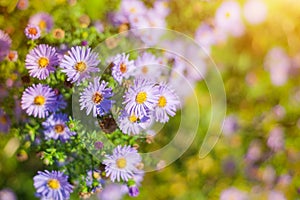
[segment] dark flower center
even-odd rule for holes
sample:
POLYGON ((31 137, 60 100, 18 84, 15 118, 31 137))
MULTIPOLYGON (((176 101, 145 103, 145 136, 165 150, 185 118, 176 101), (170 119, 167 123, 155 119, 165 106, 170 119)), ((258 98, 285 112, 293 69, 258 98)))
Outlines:
POLYGON ((94 103, 99 104, 103 99, 102 93, 101 95, 99 92, 97 92, 93 95, 92 99, 94 103))
POLYGON ((54 130, 55 128, 55 132, 58 134, 61 134, 64 130, 65 128, 63 124, 57 124, 56 126, 55 124, 54 130))
POLYGON ((127 70, 127 66, 123 63, 120 64, 120 69, 121 73, 125 73, 127 70))
POLYGON ((38 32, 36 28, 32 27, 28 29, 28 33, 32 35, 37 35, 38 32))

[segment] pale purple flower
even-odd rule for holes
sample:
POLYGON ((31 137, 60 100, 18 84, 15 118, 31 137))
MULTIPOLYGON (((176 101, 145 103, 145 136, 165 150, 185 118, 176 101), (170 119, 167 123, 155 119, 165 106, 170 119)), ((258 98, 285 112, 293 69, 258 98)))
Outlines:
POLYGON ((66 175, 62 172, 57 171, 53 171, 49 172, 48 170, 43 171, 45 172, 39 171, 38 170, 38 174, 33 178, 34 182, 34 186, 36 190, 36 196, 41 198, 42 199, 50 199, 61 200, 65 200, 70 198, 70 193, 74 192, 73 191, 73 187, 68 181, 68 176, 66 175))
POLYGON ((130 86, 126 92, 124 96, 124 100, 123 104, 125 104, 125 109, 127 113, 136 115, 137 117, 146 116, 148 115, 149 111, 153 111, 156 106, 157 103, 159 98, 159 92, 158 88, 155 84, 155 83, 147 79, 138 78, 134 80, 134 82, 133 86, 130 86))
POLYGON ((214 28, 209 25, 205 23, 204 23, 200 25, 196 31, 195 35, 195 39, 198 43, 206 52, 210 54, 211 50, 211 46, 216 44, 217 42, 216 35, 215 37, 215 32, 214 28))
POLYGON ((171 87, 171 86, 165 83, 160 83, 158 87, 159 91, 159 97, 154 112, 155 120, 162 123, 166 123, 169 119, 169 116, 173 116, 176 114, 176 110, 180 107, 180 103, 179 98, 171 87))
POLYGON ((127 192, 123 190, 123 185, 117 184, 110 184, 105 187, 104 187, 103 191, 101 191, 98 195, 98 199, 101 200, 121 200, 123 197, 127 192))
POLYGON ((270 165, 268 166, 263 170, 262 177, 263 182, 265 182, 268 186, 272 186, 276 179, 276 173, 275 169, 271 166, 270 165))
POLYGON ((52 139, 57 140, 59 139, 60 141, 65 142, 70 139, 70 137, 75 135, 76 133, 72 131, 68 128, 67 123, 69 120, 67 115, 65 114, 59 113, 55 113, 48 117, 46 121, 42 123, 44 130, 44 135, 46 140, 52 139))
POLYGON ((268 200, 286 200, 286 198, 283 193, 275 190, 271 190, 268 195, 268 200))
POLYGON ((226 117, 223 123, 223 134, 226 136, 230 136, 237 131, 238 127, 238 121, 236 116, 234 115, 230 115, 226 117))
POLYGON ((267 146, 275 152, 277 152, 281 150, 283 150, 284 146, 284 133, 282 128, 280 127, 275 127, 270 131, 269 136, 267 142, 267 146))
POLYGON ((220 196, 220 200, 247 200, 249 199, 247 195, 247 193, 237 189, 235 187, 231 187, 227 189, 222 191, 221 195, 220 196))
POLYGON ((249 23, 254 25, 259 24, 265 21, 267 14, 267 7, 263 0, 249 0, 245 3, 244 8, 244 14, 245 18, 249 23))
POLYGON ((30 51, 27 55, 25 61, 25 65, 26 67, 29 71, 30 76, 35 77, 41 80, 45 79, 52 73, 56 70, 56 65, 57 67, 59 63, 59 59, 55 48, 50 46, 46 44, 40 44, 30 51))
POLYGON ((137 186, 136 185, 132 185, 128 187, 129 193, 128 191, 129 196, 134 197, 138 196, 139 194, 139 190, 137 186))
POLYGON ((230 35, 237 37, 242 35, 244 33, 245 29, 244 25, 241 18, 240 9, 238 2, 234 1, 226 1, 221 4, 221 5, 216 12, 215 17, 215 22, 217 27, 230 35))
POLYGON ((40 28, 36 25, 30 24, 28 24, 24 31, 25 34, 28 39, 36 40, 37 39, 41 36, 41 32, 40 28))
POLYGON ((106 157, 103 162, 104 165, 106 165, 105 170, 107 178, 108 176, 114 183, 116 179, 119 183, 122 179, 123 181, 127 181, 132 178, 133 178, 135 172, 138 171, 137 166, 141 161, 141 157, 138 153, 137 150, 129 146, 123 146, 123 147, 119 145, 113 151, 112 155, 106 155, 106 157))
POLYGON ((30 17, 28 24, 32 24, 38 26, 42 32, 50 32, 53 27, 53 20, 52 16, 47 13, 43 12, 40 12, 30 17))
POLYGON ((284 84, 285 84, 288 79, 289 71, 291 67, 291 63, 290 59, 286 53, 285 50, 280 47, 273 47, 268 53, 265 58, 265 62, 264 63, 265 67, 270 73, 272 83, 276 86, 280 86, 284 84))
POLYGON ((132 135, 136 135, 138 134, 147 127, 148 122, 150 118, 146 116, 141 116, 139 117, 132 113, 133 114, 129 114, 125 111, 123 111, 120 116, 118 122, 119 120, 119 127, 124 134, 132 135))
POLYGON ((17 200, 17 196, 16 195, 11 189, 5 188, 3 189, 1 189, 0 192, 0 200, 17 200))
POLYGON ((256 140, 255 140, 251 142, 249 148, 248 146, 248 150, 245 159, 246 157, 246 161, 250 162, 250 163, 258 161, 262 156, 262 151, 260 142, 259 142, 256 140))
POLYGON ((163 18, 167 17, 168 13, 169 15, 170 10, 168 4, 169 3, 168 0, 156 0, 153 5, 153 7, 154 11, 158 14, 157 15, 163 18))
POLYGON ((9 116, 0 108, 0 132, 4 133, 8 133, 10 129, 11 123, 9 116))
POLYGON ((128 79, 130 75, 132 75, 133 72, 135 68, 133 60, 129 60, 129 54, 122 53, 117 55, 113 58, 112 57, 112 62, 114 65, 112 68, 112 75, 115 80, 120 84, 122 83, 123 79, 123 78, 128 79))
POLYGON ((12 43, 11 39, 7 33, 6 33, 2 30, 0 30, 0 61, 2 61, 8 54, 11 47, 11 43, 12 43))
POLYGON ((161 68, 163 67, 161 66, 160 65, 160 60, 150 53, 145 52, 140 55, 139 55, 135 61, 135 64, 136 68, 134 72, 134 75, 137 77, 142 77, 147 78, 154 79, 158 78, 161 74, 162 72, 161 68))
POLYGON ((94 26, 98 33, 102 33, 104 31, 104 27, 102 22, 98 20, 94 22, 94 26))
POLYGON ((54 112, 55 108, 54 104, 56 103, 57 98, 55 92, 49 86, 40 84, 35 85, 35 84, 30 87, 26 88, 22 95, 21 102, 21 106, 23 110, 26 110, 27 115, 32 115, 39 118, 44 118, 48 116, 50 112, 54 112))
POLYGON ((94 78, 94 83, 90 82, 87 88, 86 87, 82 93, 80 93, 80 100, 79 98, 80 105, 80 109, 82 110, 86 108, 86 114, 89 115, 91 111, 93 113, 93 117, 95 117, 98 115, 102 116, 105 114, 109 113, 113 103, 114 102, 110 99, 113 95, 112 89, 108 87, 108 83, 104 81, 100 82, 100 78, 94 78))
POLYGON ((75 46, 77 47, 73 47, 68 51, 68 55, 64 55, 63 61, 62 59, 60 66, 62 68, 62 72, 66 73, 68 78, 67 79, 67 80, 78 84, 86 79, 90 77, 90 73, 96 72, 100 72, 97 66, 100 62, 100 60, 97 53, 92 51, 91 48, 87 47, 75 46))

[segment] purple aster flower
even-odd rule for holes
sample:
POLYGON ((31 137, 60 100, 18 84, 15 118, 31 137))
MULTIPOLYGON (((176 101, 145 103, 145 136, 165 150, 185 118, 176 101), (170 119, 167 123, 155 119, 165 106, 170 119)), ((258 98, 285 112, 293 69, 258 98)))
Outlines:
POLYGON ((129 114, 125 111, 123 111, 120 116, 119 119, 119 127, 122 131, 124 134, 135 135, 139 134, 141 130, 144 130, 147 126, 148 123, 147 122, 151 119, 147 116, 143 116, 139 117, 132 113, 133 114, 129 114))
POLYGON ((53 106, 54 111, 52 112, 56 112, 66 108, 67 104, 67 103, 64 99, 63 95, 61 94, 57 94, 56 99, 56 101, 54 105, 53 106))
POLYGON ((273 150, 275 152, 277 152, 283 149, 284 147, 284 133, 282 128, 280 127, 274 127, 276 128, 272 129, 269 135, 267 142, 267 146, 273 150))
POLYGON ((138 171, 137 166, 141 161, 141 157, 138 153, 137 150, 129 146, 125 146, 123 147, 119 145, 113 150, 113 154, 111 155, 106 155, 106 157, 103 162, 106 166, 105 168, 106 176, 109 176, 114 183, 116 179, 119 183, 122 179, 123 181, 127 181, 132 178, 133 178, 135 172, 138 171))
POLYGON ((53 20, 52 16, 47 13, 43 12, 40 12, 30 17, 29 22, 29 24, 31 24, 35 25, 39 27, 41 31, 50 32, 53 26, 53 20))
POLYGON ((230 187, 232 188, 229 188, 223 191, 222 192, 220 196, 220 200, 248 200, 247 194, 244 192, 239 190, 234 187, 230 187))
POLYGON ((265 58, 265 62, 264 63, 266 69, 270 71, 271 81, 275 86, 281 86, 281 85, 285 84, 288 79, 289 71, 291 67, 291 62, 289 57, 286 53, 285 50, 280 47, 273 47, 268 53, 265 58))
POLYGON ((262 23, 264 21, 265 21, 267 14, 267 7, 265 3, 261 0, 249 0, 245 3, 244 8, 244 14, 245 18, 250 24, 254 24, 254 25, 262 23))
POLYGON ((46 79, 49 75, 50 73, 54 72, 56 68, 55 68, 59 63, 59 59, 57 54, 55 48, 50 46, 46 44, 41 44, 32 49, 26 57, 25 64, 26 68, 29 70, 29 74, 33 77, 35 77, 41 80, 46 79))
POLYGON ((204 48, 209 54, 211 51, 211 46, 217 43, 217 38, 216 40, 215 32, 214 28, 209 25, 205 23, 202 23, 196 31, 195 35, 195 39, 199 44, 202 48, 204 48))
POLYGON ((45 172, 39 171, 38 170, 38 175, 34 176, 33 181, 34 179, 34 188, 35 186, 37 192, 36 195, 42 199, 48 199, 63 200, 68 199, 70 198, 70 194, 73 190, 73 186, 68 182, 68 176, 66 175, 62 172, 57 171, 53 171, 49 172, 48 170, 43 171, 45 172))
POLYGON ((0 132, 4 133, 8 133, 9 132, 11 123, 9 118, 7 114, 1 109, 0 110, 0 132))
POLYGON ((64 69, 61 71, 67 74, 68 78, 67 80, 73 82, 71 83, 77 82, 78 84, 85 79, 90 77, 90 73, 93 72, 99 72, 99 70, 96 66, 101 62, 98 58, 98 54, 92 51, 91 48, 87 47, 75 46, 77 47, 73 47, 68 51, 68 55, 64 55, 64 57, 62 61, 61 62, 60 67, 64 69))
POLYGON ((30 24, 28 24, 24 31, 25 34, 28 39, 36 40, 37 39, 41 36, 41 32, 40 28, 36 25, 30 24))
POLYGON ((123 196, 127 193, 123 188, 124 188, 123 185, 117 184, 109 184, 98 194, 98 198, 102 200, 121 200, 123 196))
POLYGON ((12 62, 16 62, 18 58, 18 52, 13 50, 9 51, 9 52, 7 56, 7 59, 12 62))
POLYGON ((96 117, 98 115, 102 116, 105 114, 109 113, 110 110, 112 106, 113 101, 109 99, 113 96, 112 89, 106 86, 109 84, 103 80, 100 84, 100 78, 94 78, 94 83, 89 83, 88 87, 84 89, 84 91, 80 94, 80 98, 79 100, 80 104, 80 108, 82 111, 85 107, 87 109, 85 114, 89 115, 92 110, 93 114, 93 117, 96 117))
POLYGON ((135 60, 135 64, 136 68, 134 74, 137 77, 141 77, 154 79, 158 78, 161 74, 162 70, 161 71, 160 60, 150 53, 144 52, 142 55, 138 56, 139 57, 135 60))
POLYGON ((11 47, 11 44, 12 42, 8 34, 1 30, 0 31, 0 61, 2 61, 8 54, 11 47))
POLYGON ((163 18, 167 17, 168 13, 169 15, 170 10, 168 6, 168 0, 156 0, 153 5, 153 7, 155 11, 159 16, 163 18))
POLYGON ((244 33, 245 29, 244 25, 241 19, 240 8, 239 4, 235 1, 226 1, 220 6, 216 12, 215 19, 216 26, 220 29, 229 34, 236 37, 240 36, 244 33))
POLYGON ((271 190, 268 195, 268 200, 286 200, 286 199, 285 195, 281 192, 275 190, 271 190))
POLYGON ((134 80, 134 85, 130 87, 124 96, 125 100, 124 100, 123 104, 125 104, 125 109, 128 113, 133 114, 134 114, 139 117, 148 115, 149 111, 153 111, 156 106, 157 103, 159 98, 159 92, 158 88, 153 82, 146 79, 144 79, 138 78, 134 80))
POLYGON ((44 128, 44 133, 46 140, 52 139, 57 140, 59 139, 60 140, 63 142, 65 142, 70 139, 70 137, 76 134, 76 133, 71 131, 68 127, 66 123, 69 121, 68 116, 65 114, 59 113, 55 113, 48 117, 46 121, 42 123, 42 124, 44 128))
POLYGON ((225 136, 230 136, 235 132, 238 130, 238 125, 239 127, 237 117, 235 115, 231 115, 226 117, 223 123, 223 132, 225 136))
POLYGON ((27 115, 32 115, 39 118, 44 118, 48 116, 50 112, 53 112, 55 108, 54 104, 56 103, 57 98, 54 91, 49 87, 50 86, 40 84, 36 85, 35 84, 30 87, 26 88, 22 95, 21 102, 21 106, 23 110, 26 110, 27 115))
POLYGON ((115 80, 120 84, 122 83, 123 78, 129 78, 130 74, 131 76, 134 69, 135 69, 134 62, 135 61, 129 61, 129 55, 124 53, 123 54, 119 54, 113 58, 112 58, 114 66, 113 65, 112 71, 112 75, 115 80))
POLYGON ((175 92, 170 86, 165 83, 162 83, 158 86, 159 90, 159 96, 155 109, 154 113, 156 122, 157 121, 163 123, 167 122, 169 120, 169 116, 174 116, 178 107, 180 106, 180 102, 178 97, 175 92))

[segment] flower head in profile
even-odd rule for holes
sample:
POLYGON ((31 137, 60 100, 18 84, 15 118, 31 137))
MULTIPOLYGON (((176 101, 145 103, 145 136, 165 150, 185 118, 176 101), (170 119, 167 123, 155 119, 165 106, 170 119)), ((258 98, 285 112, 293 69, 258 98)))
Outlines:
POLYGON ((59 59, 57 54, 55 48, 50 46, 46 44, 41 44, 32 49, 26 57, 25 64, 26 67, 29 71, 30 76, 37 78, 41 80, 46 79, 49 75, 50 73, 54 72, 56 68, 55 68, 59 63, 59 59))
POLYGON ((42 123, 42 124, 44 128, 44 133, 45 137, 47 140, 51 139, 58 140, 58 139, 64 142, 70 139, 70 137, 76 134, 76 133, 71 131, 68 127, 66 123, 68 122, 68 116, 65 114, 59 113, 55 113, 48 117, 46 121, 42 123))
POLYGON ((68 199, 70 198, 70 194, 73 190, 73 186, 68 182, 68 176, 66 175, 62 172, 56 171, 52 171, 50 172, 46 170, 44 172, 40 171, 38 173, 33 179, 34 181, 34 186, 36 190, 36 195, 42 199, 48 199, 63 200, 68 199))
POLYGON ((37 25, 29 24, 28 23, 27 27, 26 27, 24 32, 27 38, 30 39, 34 40, 38 39, 41 35, 41 31, 39 27, 37 25))
POLYGON ((165 83, 161 83, 158 88, 159 88, 159 96, 156 107, 154 112, 156 122, 157 121, 163 123, 167 122, 169 120, 169 116, 174 116, 176 112, 177 109, 180 105, 179 97, 178 97, 173 89, 169 85, 165 83))
POLYGON ((90 82, 88 86, 80 95, 80 99, 79 99, 81 110, 85 109, 86 107, 86 114, 89 115, 91 111, 92 111, 94 118, 98 115, 102 116, 105 114, 109 113, 110 110, 112 106, 113 101, 110 99, 113 95, 112 89, 108 87, 108 83, 104 81, 100 82, 100 78, 94 78, 94 83, 90 82))
POLYGON ((138 171, 137 166, 141 161, 141 157, 138 153, 137 150, 129 146, 123 146, 123 147, 119 145, 113 151, 112 155, 106 155, 106 157, 102 164, 106 165, 105 169, 106 175, 110 177, 110 178, 114 183, 116 179, 119 183, 122 179, 123 181, 127 181, 132 178, 133 178, 135 172, 138 171))
POLYGON ((139 56, 138 57, 135 61, 135 64, 136 68, 134 74, 137 77, 151 78, 153 79, 157 78, 161 75, 162 69, 161 71, 160 60, 150 53, 145 52, 139 56))
POLYGON ((12 42, 11 39, 8 34, 1 30, 0 31, 0 61, 1 61, 8 55, 11 45, 12 42))
POLYGON ((47 13, 43 12, 40 12, 30 17, 29 22, 29 24, 35 25, 39 27, 39 29, 43 32, 50 32, 53 26, 53 20, 52 16, 47 13))
POLYGON ((62 68, 62 72, 66 73, 68 78, 67 79, 67 80, 78 84, 84 80, 90 77, 90 73, 94 72, 98 72, 99 70, 96 66, 101 62, 98 58, 98 54, 92 51, 91 48, 87 47, 76 46, 71 48, 71 50, 69 50, 67 55, 64 55, 64 57, 61 62, 60 67, 62 68))
POLYGON ((134 82, 133 86, 129 87, 127 92, 125 93, 124 98, 125 109, 129 114, 133 114, 139 117, 148 115, 149 111, 153 111, 156 105, 159 98, 159 92, 158 88, 155 84, 155 83, 147 79, 138 78, 134 80, 134 82))
POLYGON ((42 118, 44 118, 48 116, 50 112, 54 112, 55 108, 54 104, 56 103, 56 99, 57 99, 55 92, 49 86, 40 84, 35 85, 35 84, 30 87, 26 88, 22 95, 21 102, 21 106, 23 110, 26 110, 26 113, 35 117, 42 118))
POLYGON ((123 78, 129 78, 130 74, 131 76, 134 69, 134 61, 130 61, 129 59, 129 55, 124 53, 122 54, 118 54, 116 57, 112 58, 112 61, 114 65, 112 69, 112 75, 115 80, 120 84, 122 83, 123 78))

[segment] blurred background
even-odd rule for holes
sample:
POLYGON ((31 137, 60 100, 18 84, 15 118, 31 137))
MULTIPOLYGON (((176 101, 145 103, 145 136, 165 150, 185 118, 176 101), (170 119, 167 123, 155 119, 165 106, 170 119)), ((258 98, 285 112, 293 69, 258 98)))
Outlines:
MULTIPOLYGON (((209 106, 210 96, 203 80, 195 85, 201 111, 201 119, 199 133, 190 147, 177 161, 163 169, 146 174, 141 189, 141 195, 135 199, 174 199, 178 200, 203 199, 243 199, 247 197, 251 199, 300 199, 300 133, 300 89, 299 85, 300 65, 300 0, 244 0, 234 1, 212 0, 168 0, 163 3, 169 11, 165 18, 165 27, 186 34, 200 44, 214 61, 222 76, 227 97, 227 113, 223 128, 222 134, 214 148, 205 158, 200 159, 198 155, 200 145, 203 141, 210 117, 209 106)), ((24 61, 27 50, 25 37, 23 31, 31 15, 41 11, 47 12, 53 16, 56 28, 64 28, 68 22, 83 26, 96 26, 96 22, 101 21, 104 30, 111 24, 110 13, 119 9, 120 1, 74 0, 37 1, 14 0, 12 1, 0 0, 0 28, 8 33, 12 39, 12 49, 19 51, 18 65, 7 62, 0 62, 0 108, 0 200, 14 199, 4 195, 11 195, 18 199, 34 199, 33 177, 37 171, 46 168, 37 156, 26 148, 16 137, 16 130, 21 127, 18 118, 24 117, 15 105, 19 102, 22 85, 21 77, 25 72, 24 61), (21 2, 29 4, 22 7, 21 2)), ((167 142, 170 136, 160 134, 154 141, 167 142)), ((143 1, 150 8, 156 1, 143 1)), ((80 39, 84 38, 83 33, 74 31, 73 35, 77 34, 80 39)), ((125 26, 117 25, 120 30, 125 26)), ((75 43, 71 38, 67 41, 75 43)), ((76 194, 72 198, 77 199, 76 194)), ((65 37, 69 37, 67 32, 65 37)))

